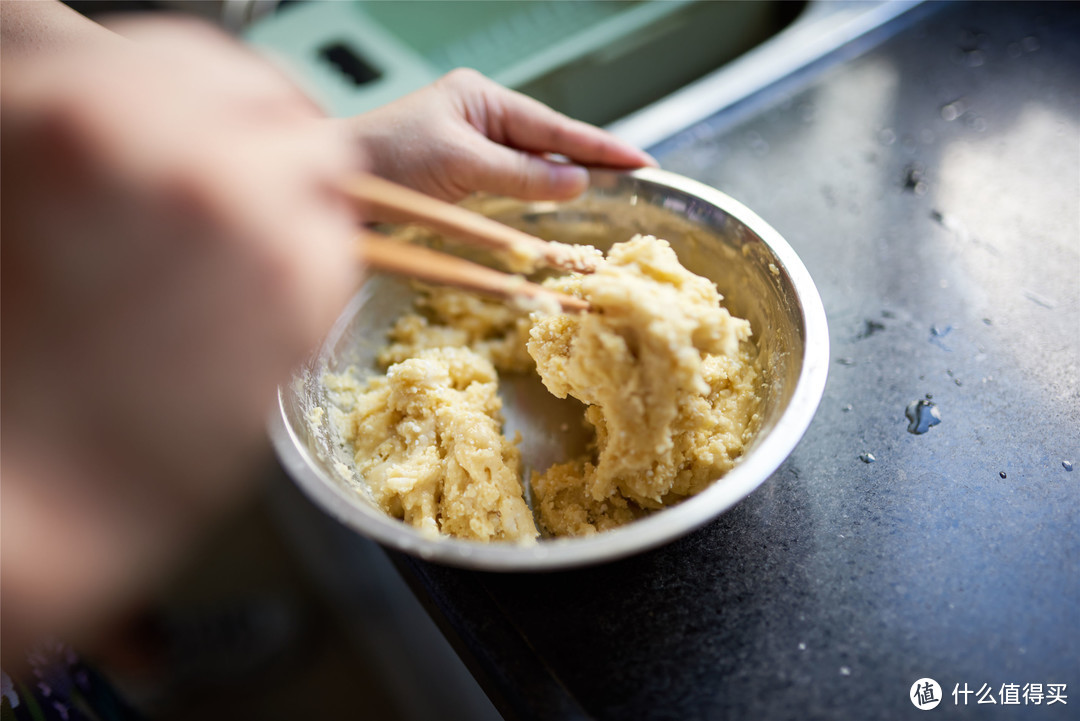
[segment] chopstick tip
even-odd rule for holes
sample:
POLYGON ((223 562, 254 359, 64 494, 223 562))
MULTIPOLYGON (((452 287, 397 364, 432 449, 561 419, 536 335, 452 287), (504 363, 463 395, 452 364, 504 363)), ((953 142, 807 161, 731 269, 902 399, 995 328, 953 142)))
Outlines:
POLYGON ((560 294, 558 301, 560 306, 565 313, 581 313, 588 312, 590 308, 590 304, 586 300, 572 296, 564 295, 560 294))

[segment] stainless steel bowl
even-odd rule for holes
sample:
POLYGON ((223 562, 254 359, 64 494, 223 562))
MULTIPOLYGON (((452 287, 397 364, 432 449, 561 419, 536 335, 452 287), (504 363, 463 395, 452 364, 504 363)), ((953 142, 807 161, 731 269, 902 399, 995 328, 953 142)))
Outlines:
MULTIPOLYGON (((279 408, 269 428, 277 452, 287 470, 305 492, 328 513, 356 531, 394 549, 446 564, 488 570, 525 571, 572 567, 616 559, 668 542, 706 523, 759 487, 791 452, 807 428, 820 401, 827 375, 829 346, 826 318, 816 287, 796 253, 778 233, 748 209, 719 191, 678 175, 652 168, 626 173, 594 171, 590 190, 575 201, 531 203, 492 198, 481 210, 496 219, 542 237, 591 243, 603 248, 641 232, 668 239, 686 267, 715 281, 731 313, 750 320, 764 371, 761 430, 732 470, 699 495, 618 529, 583 538, 543 539, 534 546, 427 538, 374 506, 352 468, 351 455, 337 439, 325 416, 314 410, 328 404, 320 379, 324 371, 340 372, 350 365, 369 369, 390 325, 412 302, 409 284, 384 276, 370 277, 350 303, 316 355, 279 392, 279 408)), ((568 419, 565 405, 542 390, 539 381, 509 378, 501 386, 508 432, 522 431, 524 464, 541 470, 581 449, 584 434, 566 433, 566 428, 580 428, 580 413, 568 419)))

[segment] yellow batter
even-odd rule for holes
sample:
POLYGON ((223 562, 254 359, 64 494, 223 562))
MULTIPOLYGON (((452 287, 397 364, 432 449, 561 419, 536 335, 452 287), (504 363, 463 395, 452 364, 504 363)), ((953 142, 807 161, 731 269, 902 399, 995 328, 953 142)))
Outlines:
POLYGON ((538 535, 532 514, 523 497, 519 450, 501 433, 501 402, 496 393, 498 376, 490 362, 466 348, 436 348, 421 351, 417 356, 392 365, 385 374, 363 383, 350 374, 325 376, 328 390, 353 401, 339 424, 342 437, 353 446, 356 469, 381 508, 430 536, 447 535, 476 540, 532 542, 538 535))
POLYGON ((498 300, 447 287, 422 287, 415 303, 417 311, 405 314, 397 321, 389 333, 390 344, 379 353, 378 362, 384 367, 415 356, 422 350, 441 347, 468 347, 492 363, 499 372, 524 373, 531 372, 535 365, 525 349, 531 324, 527 313, 498 300))
POLYGON ((586 418, 596 429, 595 456, 557 465, 532 478, 542 526, 554 535, 581 535, 623 524, 647 509, 659 508, 698 492, 731 467, 757 426, 756 370, 751 360, 749 322, 731 317, 713 283, 684 269, 667 242, 648 236, 639 236, 611 248, 607 262, 590 276, 575 275, 548 281, 548 286, 589 300, 592 311, 579 315, 557 314, 536 320, 527 346, 546 387, 557 397, 574 396, 587 405, 586 418))
POLYGON ((534 313, 531 317, 502 303, 450 289, 426 289, 417 301, 417 310, 398 320, 379 359, 388 372, 361 384, 352 376, 327 376, 325 382, 336 397, 351 398, 338 421, 343 438, 354 446, 357 471, 383 509, 428 534, 445 534, 478 540, 532 541, 539 534, 522 494, 519 451, 503 434, 496 372, 536 372, 556 397, 573 396, 586 404, 586 419, 596 431, 591 453, 533 474, 532 483, 539 526, 552 535, 582 535, 613 528, 700 491, 730 468, 758 427, 758 370, 752 360, 749 322, 731 317, 713 283, 684 269, 667 242, 645 235, 615 245, 594 274, 565 276, 546 281, 552 288, 588 299, 592 310, 582 315, 534 313))

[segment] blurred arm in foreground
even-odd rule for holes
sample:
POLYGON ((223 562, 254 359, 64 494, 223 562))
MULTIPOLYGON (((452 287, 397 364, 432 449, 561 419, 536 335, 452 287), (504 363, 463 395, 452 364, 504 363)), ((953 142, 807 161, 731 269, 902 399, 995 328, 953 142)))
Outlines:
POLYGON ((275 387, 322 336, 359 280, 350 250, 358 218, 336 189, 363 164, 379 174, 449 200, 479 189, 531 198, 567 198, 585 190, 585 170, 551 161, 545 154, 558 153, 577 163, 624 167, 651 164, 651 158, 595 128, 574 121, 469 71, 459 71, 385 108, 353 119, 329 121, 289 81, 245 49, 209 28, 177 19, 120 23, 106 30, 56 2, 0 2, 2 69, 0 112, 3 204, 0 285, 3 438, 0 570, 3 665, 17 664, 27 646, 47 633, 82 642, 159 580, 211 519, 243 495, 256 461, 265 453, 264 418, 275 387))
POLYGON ((46 632, 77 639, 153 583, 216 512, 239 496, 262 448, 265 413, 275 386, 325 331, 355 285, 358 274, 348 251, 357 218, 333 189, 360 166, 352 146, 332 132, 311 102, 257 57, 207 28, 180 21, 118 25, 126 38, 103 29, 57 3, 4 3, 3 11, 2 163, 2 374, 3 474, 0 567, 4 661, 46 632))

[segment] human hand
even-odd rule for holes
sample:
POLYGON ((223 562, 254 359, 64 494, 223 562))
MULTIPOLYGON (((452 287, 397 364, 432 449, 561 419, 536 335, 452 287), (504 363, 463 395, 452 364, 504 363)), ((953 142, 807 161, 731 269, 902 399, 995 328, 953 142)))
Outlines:
POLYGON ((442 199, 455 201, 476 190, 529 199, 568 199, 586 189, 589 177, 583 167, 552 161, 544 156, 553 152, 581 165, 630 168, 656 164, 651 157, 596 127, 569 118, 528 97, 501 86, 473 70, 461 69, 451 72, 433 84, 377 110, 340 121, 363 150, 374 173, 442 199))
POLYGON ((315 107, 277 73, 221 35, 186 22, 142 22, 118 27, 130 40, 114 36, 97 48, 5 60, 2 94, 3 259, 0 285, 3 339, 3 622, 6 650, 42 632, 72 634, 95 624, 156 578, 215 512, 238 497, 264 443, 264 421, 276 385, 324 333, 354 287, 357 271, 349 249, 357 220, 334 188, 359 168, 353 144, 327 130, 315 107))

